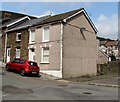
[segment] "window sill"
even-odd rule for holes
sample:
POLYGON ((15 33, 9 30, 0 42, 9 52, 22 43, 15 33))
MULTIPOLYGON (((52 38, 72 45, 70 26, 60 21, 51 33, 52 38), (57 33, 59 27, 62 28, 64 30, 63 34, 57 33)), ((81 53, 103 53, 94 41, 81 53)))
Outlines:
POLYGON ((29 44, 35 44, 35 42, 29 42, 29 44))
POLYGON ((48 41, 42 41, 42 43, 48 43, 50 41, 46 40, 48 41))
POLYGON ((21 42, 21 40, 17 40, 16 42, 21 42))
POLYGON ((40 62, 40 64, 49 64, 49 62, 40 62))

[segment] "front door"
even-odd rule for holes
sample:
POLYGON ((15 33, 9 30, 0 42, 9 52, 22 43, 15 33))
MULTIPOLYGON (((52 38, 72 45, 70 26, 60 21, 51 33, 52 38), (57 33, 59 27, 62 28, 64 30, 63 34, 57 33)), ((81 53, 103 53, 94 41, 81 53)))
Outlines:
POLYGON ((7 62, 11 61, 10 60, 10 48, 7 48, 7 62))
POLYGON ((34 49, 29 49, 29 59, 30 61, 34 61, 35 57, 34 59, 35 55, 34 49))

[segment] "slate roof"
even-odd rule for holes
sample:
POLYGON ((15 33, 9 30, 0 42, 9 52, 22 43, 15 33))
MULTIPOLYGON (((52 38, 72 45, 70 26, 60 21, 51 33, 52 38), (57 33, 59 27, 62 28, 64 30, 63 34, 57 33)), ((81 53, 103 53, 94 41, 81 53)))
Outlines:
POLYGON ((43 20, 48 18, 49 17, 51 16, 45 16, 43 17, 42 17, 30 20, 20 24, 14 28, 12 29, 8 29, 8 31, 7 32, 21 29, 30 27, 36 24, 37 23, 41 22, 43 20))
MULTIPOLYGON (((7 19, 3 19, 1 20, 1 25, 0 25, 0 28, 3 28, 6 27, 8 25, 19 20, 19 19, 21 19, 21 18, 18 18, 13 20, 9 19, 8 17, 7 19), (8 21, 7 21, 8 20, 8 21), (5 22, 4 22, 5 21, 5 22)), ((23 17, 22 17, 23 18, 23 17)))
MULTIPOLYGON (((9 31, 13 30, 11 31, 16 30, 17 30, 29 27, 33 27, 39 25, 41 25, 54 22, 61 21, 62 21, 67 18, 74 15, 75 14, 83 10, 85 11, 85 13, 87 12, 83 9, 85 8, 80 8, 82 9, 79 9, 71 11, 65 13, 59 14, 52 16, 46 16, 39 18, 31 20, 27 22, 23 23, 19 25, 13 29, 9 30, 9 31)), ((88 20, 92 26, 95 31, 97 31, 97 30, 94 25, 89 18, 88 16, 88 19, 88 20)), ((85 15, 87 16, 89 15, 85 15)))
POLYGON ((64 13, 52 16, 47 19, 46 19, 41 22, 36 24, 37 25, 38 24, 42 24, 54 22, 61 21, 66 18, 73 15, 74 14, 80 11, 81 10, 85 9, 83 8, 75 10, 68 12, 64 13))
MULTIPOLYGON (((64 13, 55 15, 50 17, 49 18, 44 20, 41 22, 36 24, 36 26, 39 25, 43 25, 44 24, 56 22, 63 21, 65 19, 69 18, 70 17, 71 19, 72 15, 74 18, 73 14, 74 15, 80 12, 81 11, 83 11, 88 21, 92 27, 95 31, 97 34, 98 31, 92 21, 89 17, 87 13, 84 8, 80 8, 80 9, 75 10, 64 13)), ((34 24, 34 26, 35 26, 35 25, 34 24)))
POLYGON ((26 14, 19 13, 10 11, 0 10, 0 19, 4 19, 4 14, 6 13, 10 13, 11 14, 10 18, 12 19, 16 19, 21 18, 25 16, 27 16, 31 18, 32 19, 37 18, 33 16, 30 16, 26 14))

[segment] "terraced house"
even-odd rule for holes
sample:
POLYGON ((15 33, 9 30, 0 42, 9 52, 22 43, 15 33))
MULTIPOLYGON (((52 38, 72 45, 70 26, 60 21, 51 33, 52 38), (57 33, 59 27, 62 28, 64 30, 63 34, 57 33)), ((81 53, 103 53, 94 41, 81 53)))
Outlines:
POLYGON ((13 12, 7 11, 0 11, 0 31, 1 35, 0 36, 0 41, 2 42, 1 45, 1 49, 0 50, 1 54, 0 52, 1 58, 0 56, 1 59, 0 60, 4 61, 4 62, 8 61, 6 59, 6 52, 7 54, 6 46, 7 36, 6 31, 9 29, 15 28, 16 26, 31 19, 33 19, 37 17, 30 16, 23 14, 13 12))
MULTIPOLYGON (((48 17, 49 16, 44 16, 46 17, 42 17, 37 19, 33 19, 26 22, 21 23, 15 27, 13 28, 7 29, 7 44, 6 48, 7 46, 6 50, 7 50, 6 56, 7 62, 13 59, 14 58, 20 58, 27 59, 29 58, 28 54, 29 50, 28 51, 29 41, 29 35, 31 38, 31 35, 33 31, 34 30, 30 29, 30 25, 31 26, 37 23, 38 23, 42 20, 48 17)), ((31 58, 30 60, 32 60, 31 58)), ((33 39, 33 36, 32 37, 33 39)))
POLYGON ((41 69, 41 72, 62 78, 66 78, 83 76, 88 75, 96 75, 97 71, 97 64, 98 48, 96 36, 97 32, 97 30, 93 23, 86 12, 83 7, 82 9, 72 11, 48 17, 39 21, 39 20, 29 26, 28 27, 29 23, 20 25, 14 29, 10 29, 7 33, 8 37, 7 46, 11 49, 10 54, 11 59, 14 57, 18 57, 36 61, 39 65, 41 69))

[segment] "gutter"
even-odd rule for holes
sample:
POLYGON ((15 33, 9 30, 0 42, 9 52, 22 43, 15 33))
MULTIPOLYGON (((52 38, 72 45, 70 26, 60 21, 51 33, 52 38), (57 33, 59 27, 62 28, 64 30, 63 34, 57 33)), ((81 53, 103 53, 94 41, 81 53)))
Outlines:
POLYGON ((25 25, 27 26, 24 26, 16 28, 10 29, 12 30, 8 30, 5 32, 9 32, 17 30, 24 29, 30 27, 30 25, 25 25))
POLYGON ((57 21, 56 21, 44 23, 31 26, 31 28, 37 28, 45 26, 54 24, 59 23, 61 23, 61 20, 57 21))

